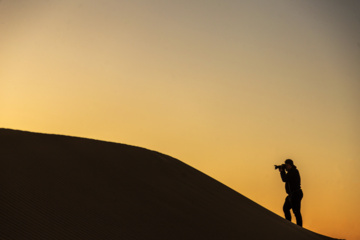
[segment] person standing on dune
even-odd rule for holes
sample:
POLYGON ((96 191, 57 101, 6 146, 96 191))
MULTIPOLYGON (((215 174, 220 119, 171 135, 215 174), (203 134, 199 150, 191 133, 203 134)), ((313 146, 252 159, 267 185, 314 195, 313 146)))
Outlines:
POLYGON ((300 211, 301 207, 301 201, 303 197, 303 192, 301 188, 301 180, 299 172, 297 168, 293 163, 292 159, 287 159, 285 162, 284 167, 280 167, 279 169, 282 181, 285 182, 285 188, 288 195, 285 200, 283 207, 284 214, 287 220, 291 221, 291 216, 290 210, 291 208, 295 216, 297 225, 302 226, 302 216, 300 211))

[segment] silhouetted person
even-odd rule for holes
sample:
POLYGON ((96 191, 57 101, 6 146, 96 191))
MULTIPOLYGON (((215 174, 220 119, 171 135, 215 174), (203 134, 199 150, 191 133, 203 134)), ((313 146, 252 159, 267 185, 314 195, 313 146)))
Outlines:
POLYGON ((285 188, 288 195, 285 200, 283 208, 284 213, 287 220, 291 221, 291 216, 290 209, 292 209, 296 219, 297 225, 302 226, 302 218, 300 210, 301 208, 301 201, 303 197, 303 193, 301 187, 301 180, 300 175, 298 170, 291 159, 287 159, 285 162, 285 168, 278 168, 281 174, 281 178, 284 183, 285 181, 285 188), (285 171, 286 168, 287 174, 285 171))

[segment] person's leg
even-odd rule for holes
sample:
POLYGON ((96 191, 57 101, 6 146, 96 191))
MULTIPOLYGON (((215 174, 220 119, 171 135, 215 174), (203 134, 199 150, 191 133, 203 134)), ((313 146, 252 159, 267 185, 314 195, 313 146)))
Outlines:
POLYGON ((291 200, 292 206, 293 211, 296 219, 297 225, 298 225, 302 227, 303 222, 302 222, 301 207, 301 201, 303 197, 303 194, 301 190, 297 192, 296 192, 292 198, 291 200))
POLYGON ((287 196, 285 200, 285 202, 283 206, 283 210, 285 215, 285 218, 290 221, 291 221, 291 212, 290 214, 291 205, 289 196, 287 196))

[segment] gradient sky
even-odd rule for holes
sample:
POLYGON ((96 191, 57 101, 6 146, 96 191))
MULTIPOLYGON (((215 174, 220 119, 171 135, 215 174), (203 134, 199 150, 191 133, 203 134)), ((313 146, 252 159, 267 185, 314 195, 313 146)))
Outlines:
POLYGON ((158 151, 175 157, 207 174, 281 216, 285 194, 284 185, 273 165, 282 163, 287 158, 292 158, 300 170, 304 195, 302 208, 304 227, 325 235, 351 240, 360 239, 358 224, 360 193, 360 7, 359 1, 311 0, 300 1, 286 0, 263 1, 207 0, 130 0, 70 0, 66 1, 44 0, 1 0, 0 5, 0 127, 86 137, 135 145, 158 151))

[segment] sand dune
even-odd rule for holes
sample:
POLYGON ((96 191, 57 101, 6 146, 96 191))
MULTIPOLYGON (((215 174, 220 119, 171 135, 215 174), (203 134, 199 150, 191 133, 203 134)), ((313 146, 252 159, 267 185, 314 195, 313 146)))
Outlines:
POLYGON ((133 239, 137 240, 154 239, 160 240, 195 239, 272 239, 281 240, 332 239, 307 230, 287 221, 206 175, 176 159, 154 151, 127 145, 73 137, 25 132, 6 129, 0 129, 0 239, 9 240, 31 240, 74 239, 92 240, 133 239))

